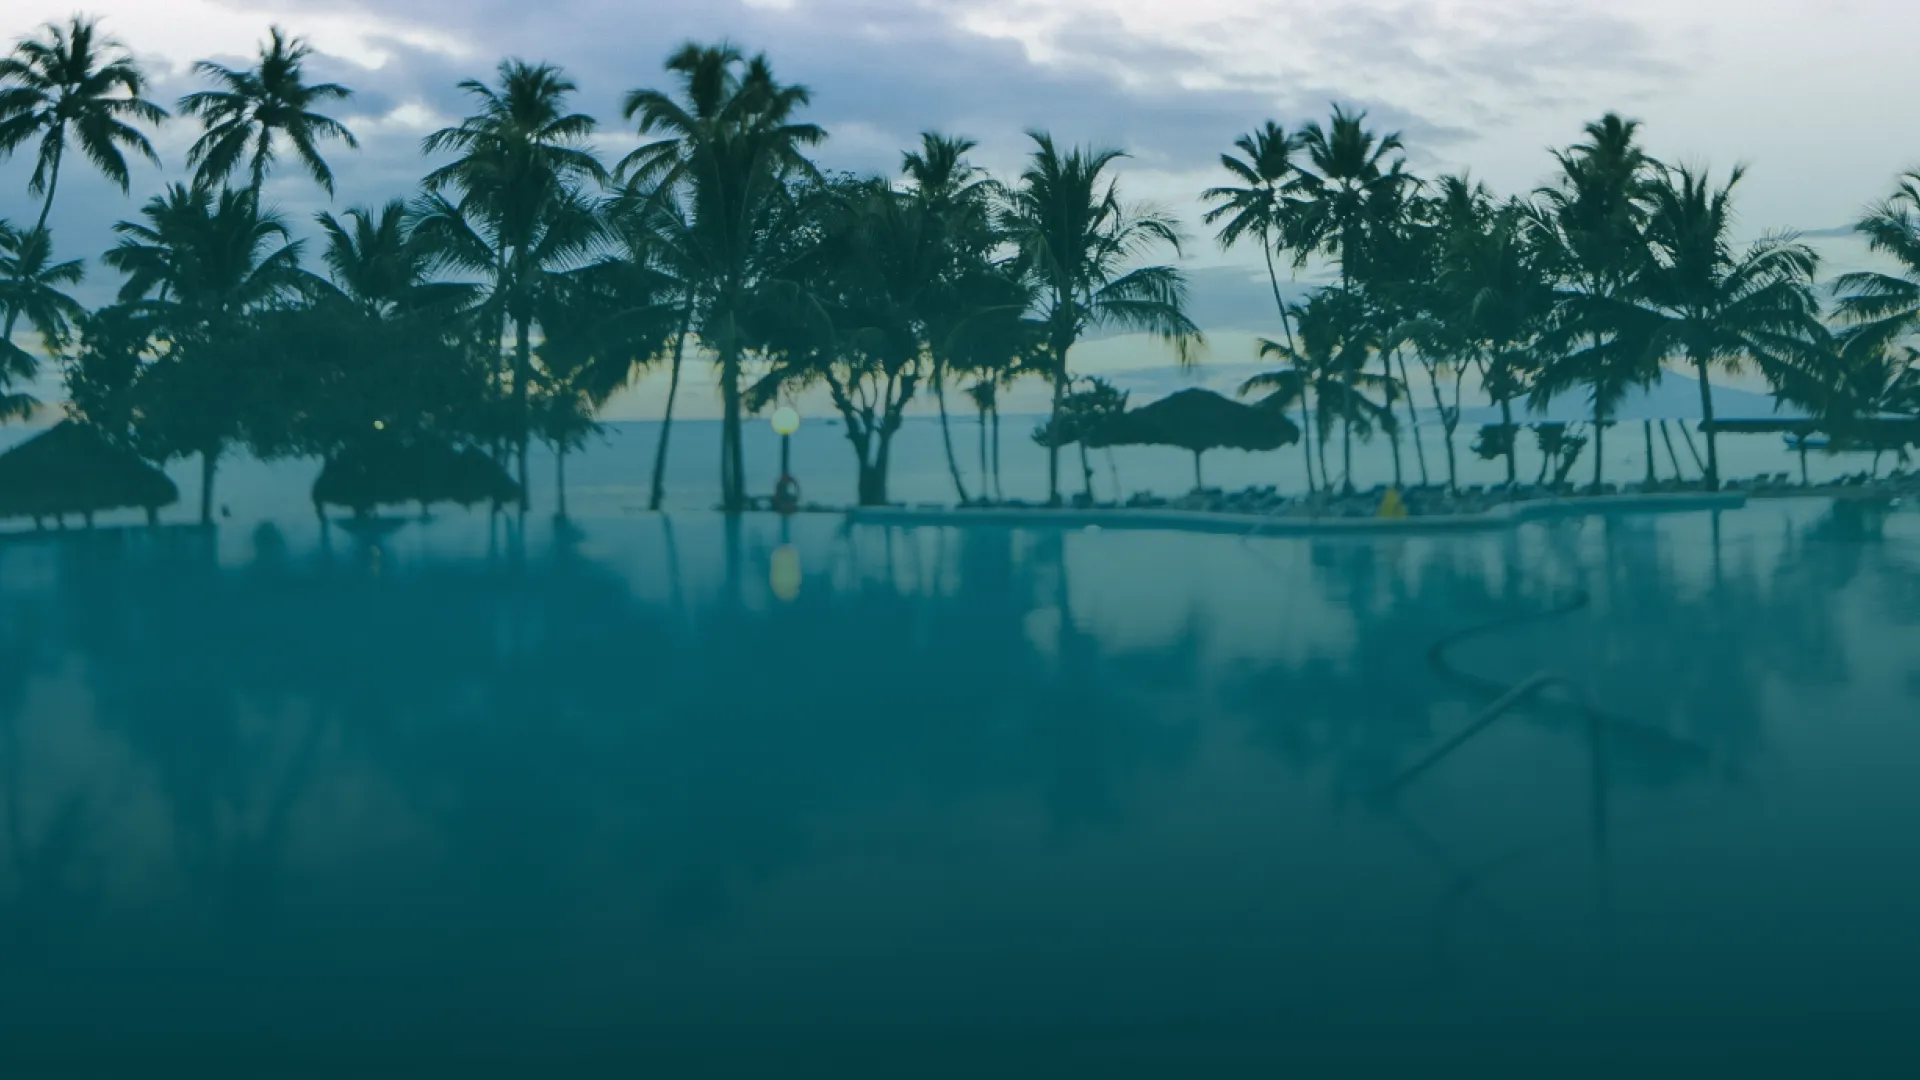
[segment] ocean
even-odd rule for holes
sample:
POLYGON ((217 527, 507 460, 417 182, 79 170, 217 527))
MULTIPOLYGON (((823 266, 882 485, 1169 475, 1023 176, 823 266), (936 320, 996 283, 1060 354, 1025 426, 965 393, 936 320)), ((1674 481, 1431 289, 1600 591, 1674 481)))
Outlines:
MULTIPOLYGON (((566 461, 568 508, 575 517, 644 513, 660 426, 658 421, 613 421, 566 461)), ((312 517, 309 491, 322 466, 316 458, 264 462, 232 453, 220 465, 213 502, 240 523, 312 517)), ((1125 447, 1089 454, 1094 495, 1102 501, 1143 492, 1175 497, 1193 487, 1193 460, 1185 450, 1157 447, 1125 447)), ((805 421, 792 441, 791 464, 805 501, 833 506, 852 505, 856 499, 855 454, 837 420, 805 421)), ((901 504, 956 502, 937 417, 909 416, 894 439, 888 496, 901 504)), ((664 509, 709 511, 719 501, 719 420, 684 420, 672 424, 664 509)), ((1210 451, 1202 458, 1205 485, 1232 490, 1263 484, 1294 493, 1305 487, 1301 450, 1297 445, 1270 452, 1210 451)), ((1030 438, 1038 417, 1009 415, 1001 418, 1001 494, 1008 499, 1039 501, 1047 496, 1047 453, 1030 438)), ((1730 435, 1719 439, 1723 478, 1779 473, 1799 477, 1800 462, 1777 435, 1730 435)), ((1646 471, 1643 434, 1637 421, 1610 428, 1605 441, 1605 477, 1616 484, 1642 480, 1646 471)), ((764 418, 752 418, 744 429, 749 492, 770 494, 778 477, 779 441, 764 418)), ((1402 437, 1402 476, 1408 484, 1421 482, 1420 453, 1425 451, 1425 476, 1442 483, 1447 473, 1442 429, 1423 424, 1418 438, 1402 437)), ((969 496, 981 494, 980 425, 972 416, 958 415, 951 421, 954 449, 969 496)), ((1361 488, 1393 481, 1393 453, 1388 440, 1353 444, 1354 482, 1361 488)), ((1461 484, 1492 484, 1504 480, 1504 462, 1479 460, 1470 449, 1475 429, 1464 423, 1455 436, 1461 484)), ((554 511, 555 463, 551 450, 537 444, 530 453, 531 513, 546 516, 554 511)), ((195 458, 166 466, 181 491, 180 501, 163 512, 163 520, 191 520, 199 512, 199 466, 195 458)), ((1816 483, 1867 469, 1867 456, 1809 454, 1808 473, 1816 483)), ((1078 451, 1070 448, 1061 454, 1061 488, 1069 494, 1085 489, 1078 451)), ((1541 462, 1530 434, 1522 433, 1518 464, 1522 480, 1533 480, 1541 462)), ((1654 443, 1657 475, 1669 479, 1674 471, 1656 426, 1654 443)), ((1672 442, 1688 479, 1700 474, 1677 430, 1672 442)), ((38 432, 19 426, 0 429, 0 451, 38 432)), ((1591 478, 1591 446, 1571 473, 1581 483, 1591 478)), ((1325 453, 1337 479, 1341 452, 1337 432, 1325 453)), ((1704 456, 1704 437, 1693 431, 1694 444, 1704 456)))

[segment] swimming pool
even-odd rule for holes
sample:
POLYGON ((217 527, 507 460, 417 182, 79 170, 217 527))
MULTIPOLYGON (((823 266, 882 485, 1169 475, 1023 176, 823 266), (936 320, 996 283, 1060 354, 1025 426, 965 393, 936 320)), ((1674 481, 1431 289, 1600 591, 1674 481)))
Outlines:
POLYGON ((1131 1076, 1404 1074, 1424 1063, 1521 1074, 1833 1075, 1911 1050, 1920 866, 1909 850, 1920 821, 1920 515, 1902 507, 1762 502, 1737 511, 1571 519, 1473 535, 1242 538, 1154 531, 846 527, 836 518, 733 522, 706 516, 588 521, 571 540, 457 516, 405 526, 374 547, 302 522, 218 536, 176 531, 29 538, 0 544, 0 849, 0 1060, 15 1070, 351 1075, 1131 1076), (1545 670, 1569 677, 1610 721, 1597 759, 1584 713, 1552 704, 1507 715, 1388 801, 1379 790, 1474 718, 1492 693, 1545 670), (790 600, 777 595, 771 569, 789 544, 804 571, 790 600))

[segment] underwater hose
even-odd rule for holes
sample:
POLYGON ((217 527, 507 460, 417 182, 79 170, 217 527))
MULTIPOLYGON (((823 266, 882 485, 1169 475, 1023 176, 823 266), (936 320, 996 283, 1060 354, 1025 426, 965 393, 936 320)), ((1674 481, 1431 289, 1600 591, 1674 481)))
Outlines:
MULTIPOLYGON (((1591 595, 1584 590, 1575 590, 1565 601, 1543 609, 1517 613, 1450 633, 1434 641, 1427 651, 1428 665, 1440 678, 1495 700, 1518 690, 1523 683, 1509 683, 1466 671, 1452 662, 1447 654, 1459 644, 1520 626, 1570 615, 1591 606, 1591 595)), ((1610 736, 1668 753, 1677 753, 1699 764, 1711 757, 1704 746, 1644 722, 1602 711, 1584 702, 1537 697, 1528 703, 1538 711, 1570 712, 1587 721, 1604 723, 1610 736)))

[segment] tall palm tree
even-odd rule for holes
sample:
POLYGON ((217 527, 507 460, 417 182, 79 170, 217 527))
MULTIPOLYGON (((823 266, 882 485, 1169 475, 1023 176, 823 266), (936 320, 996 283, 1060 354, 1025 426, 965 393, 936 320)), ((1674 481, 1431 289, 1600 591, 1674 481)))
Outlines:
POLYGON ((616 172, 630 184, 648 186, 685 206, 687 266, 698 292, 695 318, 703 344, 714 352, 719 366, 723 411, 721 470, 723 508, 731 514, 745 507, 745 476, 741 432, 743 363, 752 343, 747 328, 783 255, 769 222, 789 212, 792 200, 789 181, 818 179, 818 172, 804 152, 826 138, 821 127, 794 119, 811 98, 805 86, 779 84, 763 54, 747 59, 730 44, 704 46, 688 42, 667 59, 666 70, 680 82, 680 97, 653 88, 630 91, 622 105, 625 119, 636 120, 639 134, 659 136, 623 159, 616 172))
POLYGON ((1680 167, 1664 171, 1651 187, 1647 236, 1653 257, 1643 267, 1634 289, 1638 315, 1649 318, 1657 355, 1682 357, 1696 369, 1707 441, 1706 486, 1717 490, 1719 475, 1710 375, 1713 367, 1735 372, 1749 358, 1774 377, 1829 357, 1813 284, 1818 261, 1814 250, 1790 237, 1768 237, 1738 252, 1732 241, 1732 194, 1745 172, 1735 167, 1724 185, 1714 189, 1706 174, 1680 167))
POLYGON ((1284 360, 1289 368, 1254 376, 1238 387, 1239 396, 1263 395, 1257 405, 1280 411, 1298 403, 1302 417, 1303 452, 1307 452, 1306 432, 1316 431, 1321 476, 1329 476, 1324 447, 1336 417, 1341 423, 1346 457, 1342 469, 1351 475, 1351 435, 1369 438, 1376 427, 1391 431, 1395 423, 1391 408, 1368 399, 1365 390, 1375 390, 1385 398, 1395 385, 1390 380, 1365 372, 1365 364, 1377 345, 1371 325, 1363 318, 1358 298, 1336 289, 1323 289, 1290 311, 1299 328, 1297 347, 1261 338, 1260 357, 1284 360), (1316 423, 1307 423, 1309 399, 1316 423))
POLYGON ((226 181, 246 158, 250 189, 257 197, 277 154, 276 144, 284 139, 313 178, 330 196, 334 193, 334 174, 318 150, 320 140, 336 139, 351 149, 359 147, 355 136, 340 122, 314 111, 314 107, 329 101, 343 102, 352 97, 352 90, 334 83, 307 84, 303 65, 313 52, 303 39, 286 37, 278 27, 273 27, 253 69, 232 69, 205 59, 194 64, 193 72, 213 81, 220 88, 187 94, 178 102, 181 113, 199 118, 204 130, 190 149, 187 163, 195 168, 197 181, 210 186, 226 181))
POLYGON ((954 451, 945 396, 947 380, 955 367, 951 339, 964 321, 974 316, 967 279, 993 272, 991 256, 998 239, 993 227, 992 206, 1000 188, 964 156, 977 145, 971 140, 925 132, 919 149, 903 153, 903 168, 916 215, 924 224, 922 240, 929 246, 934 277, 923 299, 920 317, 929 338, 930 379, 939 414, 949 470, 961 504, 970 501, 954 451))
POLYGON ((1307 436, 1313 430, 1311 404, 1316 378, 1308 368, 1304 354, 1300 353, 1295 343, 1283 343, 1262 337, 1258 342, 1260 358, 1280 358, 1290 363, 1288 368, 1251 377, 1242 383, 1237 392, 1242 397, 1261 393, 1260 406, 1284 413, 1292 405, 1298 404, 1301 418, 1301 447, 1309 494, 1315 493, 1313 465, 1315 441, 1307 436))
POLYGON ((1578 384, 1591 388, 1594 431, 1595 490, 1602 484, 1604 432, 1610 413, 1631 386, 1644 384, 1659 373, 1650 342, 1637 332, 1646 328, 1632 320, 1628 294, 1650 255, 1645 232, 1654 180, 1661 166, 1638 142, 1639 122, 1611 114, 1585 126, 1586 141, 1554 153, 1559 172, 1557 182, 1536 192, 1535 238, 1559 287, 1556 316, 1559 343, 1551 350, 1554 358, 1534 388, 1540 400, 1578 384))
POLYGON ((1529 208, 1513 199, 1498 203, 1486 187, 1460 175, 1441 178, 1433 208, 1435 239, 1434 275, 1421 335, 1424 349, 1435 350, 1451 364, 1455 378, 1455 404, 1450 408, 1441 402, 1437 378, 1434 385, 1435 402, 1447 429, 1450 483, 1457 484, 1452 436, 1459 417, 1459 379, 1469 369, 1479 370, 1482 388, 1501 410, 1508 485, 1517 482, 1512 406, 1532 372, 1535 347, 1546 328, 1555 297, 1554 286, 1532 241, 1529 208))
MULTIPOLYGON (((632 185, 608 202, 606 213, 610 250, 593 272, 609 279, 612 291, 625 299, 610 318, 629 330, 643 331, 664 317, 675 327, 664 348, 669 370, 669 386, 650 479, 649 510, 657 511, 662 507, 669 440, 688 339, 692 335, 698 292, 688 245, 690 228, 681 202, 663 191, 632 185)), ((635 373, 656 358, 630 352, 635 373)))
MULTIPOLYGON (((1366 280, 1371 227, 1379 218, 1377 206, 1382 196, 1411 182, 1398 155, 1405 149, 1398 132, 1380 136, 1365 126, 1366 114, 1336 105, 1327 127, 1310 121, 1299 135, 1300 146, 1306 152, 1307 166, 1299 171, 1300 208, 1294 219, 1296 266, 1304 266, 1311 254, 1322 253, 1334 258, 1338 266, 1341 292, 1351 294, 1366 280)), ((1344 458, 1351 462, 1351 432, 1343 433, 1344 458)), ((1341 481, 1344 491, 1354 490, 1350 471, 1341 481)), ((1350 387, 1343 399, 1351 402, 1358 399, 1350 387)), ((1354 311, 1345 311, 1341 318, 1357 317, 1354 311)), ((1350 427, 1356 418, 1342 419, 1350 427)))
POLYGON ((442 204, 455 211, 461 223, 435 218, 446 227, 428 230, 457 263, 491 277, 490 318, 513 326, 512 420, 522 493, 527 490, 527 453, 531 427, 527 396, 533 379, 532 333, 540 288, 548 275, 576 268, 592 253, 600 237, 596 217, 581 190, 586 183, 602 183, 608 176, 587 141, 596 126, 591 116, 567 111, 567 103, 578 87, 557 67, 510 59, 499 64, 496 87, 472 79, 459 85, 478 104, 477 111, 455 126, 435 131, 422 142, 427 154, 458 153, 459 158, 429 174, 425 182, 429 194, 451 189, 460 197, 457 204, 442 204), (468 237, 486 232, 490 243, 489 263, 481 264, 471 244, 449 242, 463 229, 468 237))
MULTIPOLYGON (((1271 289, 1289 351, 1296 348, 1289 311, 1279 288, 1274 258, 1276 251, 1284 248, 1299 210, 1297 195, 1306 186, 1294 159, 1301 140, 1269 119, 1262 128, 1236 139, 1234 145, 1244 157, 1222 154, 1219 161, 1240 186, 1217 186, 1204 191, 1202 198, 1216 204, 1205 213, 1203 223, 1213 225, 1223 221, 1216 238, 1223 250, 1229 250, 1246 238, 1257 240, 1263 253, 1271 289)), ((1316 490, 1311 453, 1307 453, 1307 481, 1309 494, 1316 490)))
POLYGON ((202 524, 210 524, 215 465, 225 445, 243 426, 244 394, 232 353, 249 317, 315 290, 320 283, 299 267, 301 246, 280 216, 262 212, 250 191, 226 189, 216 193, 205 186, 176 184, 141 207, 142 222, 121 221, 113 229, 122 239, 102 259, 127 277, 119 295, 121 303, 142 305, 164 329, 173 346, 158 381, 168 392, 150 419, 166 433, 159 439, 168 455, 198 453, 202 460, 202 524))
MULTIPOLYGON (((1116 183, 1104 173, 1122 154, 1115 150, 1076 149, 1062 154, 1046 132, 1028 132, 1037 147, 1004 209, 1003 228, 1018 251, 1017 266, 1038 294, 1037 315, 1046 328, 1046 363, 1053 390, 1052 414, 1056 419, 1071 379, 1068 363, 1070 349, 1089 330, 1106 325, 1146 333, 1172 345, 1179 365, 1193 364, 1204 337, 1185 311, 1186 281, 1178 268, 1158 264, 1126 270, 1126 264, 1163 245, 1180 254, 1181 238, 1175 221, 1166 215, 1123 207, 1116 183)), ((1059 505, 1058 444, 1049 445, 1049 503, 1059 505)))
MULTIPOLYGON (((28 186, 29 193, 42 196, 40 213, 28 236, 44 235, 71 136, 80 152, 125 193, 131 188, 125 153, 130 149, 158 165, 159 157, 137 124, 158 124, 168 118, 165 110, 143 98, 147 79, 125 47, 99 33, 96 21, 76 15, 66 24, 47 24, 38 37, 19 39, 10 55, 0 58, 0 162, 9 158, 20 147, 38 138, 38 152, 28 186)), ((9 363, 18 364, 25 351, 15 354, 11 339, 21 311, 15 307, 0 321, 0 346, 9 350, 9 363)))
POLYGON ((44 197, 36 228, 44 228, 52 207, 70 135, 77 139, 78 150, 125 193, 131 187, 125 152, 131 150, 158 165, 159 157, 137 124, 159 124, 168 118, 165 110, 142 97, 146 87, 146 76, 124 47, 99 33, 96 21, 77 15, 65 25, 48 24, 39 37, 18 40, 11 55, 0 59, 0 161, 37 136, 39 144, 35 167, 29 179, 29 192, 44 197))

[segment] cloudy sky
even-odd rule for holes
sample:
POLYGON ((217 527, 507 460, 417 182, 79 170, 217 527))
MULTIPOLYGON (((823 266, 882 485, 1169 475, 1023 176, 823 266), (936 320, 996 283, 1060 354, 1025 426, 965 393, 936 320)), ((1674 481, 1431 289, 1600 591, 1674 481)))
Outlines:
MULTIPOLYGON (((1123 189, 1187 217, 1195 239, 1186 256, 1198 318, 1213 336, 1209 382, 1227 380, 1250 359, 1251 335, 1276 331, 1249 255, 1222 255, 1202 238, 1195 193, 1215 181, 1217 153, 1266 117, 1292 125, 1325 115, 1334 100, 1365 108, 1378 129, 1402 131, 1417 172, 1469 169, 1501 191, 1526 190, 1545 178, 1548 147, 1573 141, 1582 123, 1612 108, 1641 119, 1657 156, 1722 168, 1740 160, 1753 166, 1741 202, 1743 231, 1835 231, 1920 159, 1920 136, 1888 120, 1920 91, 1910 43, 1920 38, 1920 5, 1903 0, 1275 0, 465 0, 93 0, 83 4, 146 63, 163 103, 194 87, 188 65, 203 56, 243 64, 272 23, 308 38, 320 53, 312 74, 356 87, 359 97, 338 113, 363 139, 361 152, 334 151, 343 206, 405 194, 422 171, 419 137, 463 114, 458 80, 486 76, 504 55, 563 64, 583 88, 579 104, 607 125, 601 147, 611 156, 636 141, 620 130, 616 101, 630 87, 663 84, 659 63, 678 42, 724 38, 771 55, 778 75, 814 89, 814 116, 832 135, 821 159, 836 168, 891 170, 918 131, 931 128, 977 138, 981 163, 1004 173, 1018 166, 1028 127, 1127 150, 1123 189)), ((192 129, 174 123, 156 138, 168 172, 137 166, 133 201, 83 170, 65 177, 52 224, 65 251, 99 251, 111 243, 110 225, 180 169, 192 129)), ((0 39, 11 40, 72 12, 76 0, 7 0, 0 12, 0 39)), ((1149 372, 1167 359, 1137 340, 1090 345, 1086 365, 1149 372)), ((33 220, 25 155, 0 164, 0 217, 33 220)), ((302 222, 327 205, 322 194, 291 172, 269 185, 269 200, 302 222)), ((1860 260, 1851 241, 1822 241, 1834 268, 1860 260)), ((643 387, 616 411, 649 413, 653 390, 643 387)), ((96 265, 87 298, 105 296, 114 280, 96 265)))

